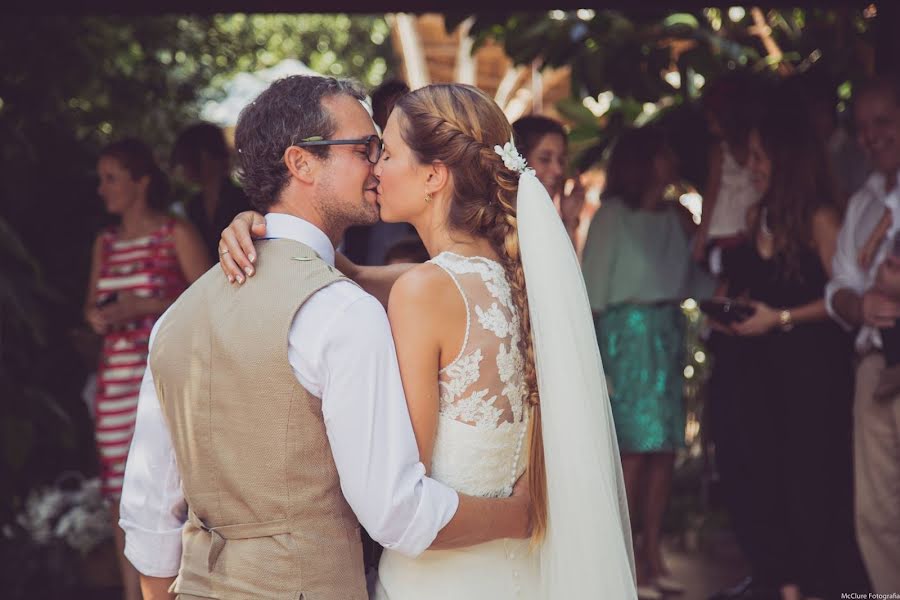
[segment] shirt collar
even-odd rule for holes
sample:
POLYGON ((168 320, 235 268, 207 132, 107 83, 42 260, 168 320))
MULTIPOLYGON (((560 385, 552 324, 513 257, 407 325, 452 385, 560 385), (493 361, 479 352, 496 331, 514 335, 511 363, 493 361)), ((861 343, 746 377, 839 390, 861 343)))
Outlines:
MULTIPOLYGON (((880 172, 873 171, 864 184, 866 188, 871 193, 880 200, 884 200, 889 195, 887 191, 887 176, 880 172)), ((900 186, 900 172, 898 172, 897 177, 898 186, 900 186)), ((898 188, 896 186, 892 192, 896 192, 898 188)))
POLYGON ((266 239, 290 239, 307 245, 317 253, 322 260, 333 266, 335 262, 335 249, 327 235, 317 227, 309 222, 295 216, 282 213, 267 213, 265 217, 266 223, 266 239))

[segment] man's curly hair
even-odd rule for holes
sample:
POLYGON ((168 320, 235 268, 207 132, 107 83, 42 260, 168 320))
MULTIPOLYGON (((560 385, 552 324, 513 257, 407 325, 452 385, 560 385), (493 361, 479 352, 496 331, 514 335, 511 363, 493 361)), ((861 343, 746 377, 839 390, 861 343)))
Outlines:
MULTIPOLYGON (((365 94, 355 82, 327 77, 298 75, 277 80, 241 111, 235 131, 235 143, 238 155, 239 176, 245 192, 254 208, 265 213, 277 201, 289 178, 289 173, 282 159, 287 148, 308 137, 319 136, 328 139, 338 127, 335 118, 321 102, 326 98, 343 94, 363 101, 365 94)), ((328 158, 329 146, 309 147, 309 151, 320 157, 328 158)))

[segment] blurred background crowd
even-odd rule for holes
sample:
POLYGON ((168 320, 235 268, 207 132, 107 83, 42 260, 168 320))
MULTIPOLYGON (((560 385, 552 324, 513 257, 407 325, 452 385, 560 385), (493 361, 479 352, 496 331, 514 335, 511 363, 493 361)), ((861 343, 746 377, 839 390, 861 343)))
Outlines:
MULTIPOLYGON (((410 89, 438 80, 471 82, 492 94, 513 123, 516 144, 552 197, 582 265, 614 414, 635 538, 640 597, 834 599, 842 593, 900 592, 900 371, 900 344, 893 334, 900 305, 900 82, 892 71, 899 17, 882 3, 824 9, 710 8, 691 12, 590 10, 537 12, 498 16, 440 15, 249 15, 122 17, 12 17, 0 25, 0 408, 0 557, 5 597, 140 597, 133 570, 121 554, 121 531, 113 525, 152 325, 169 304, 216 260, 219 232, 248 204, 234 168, 232 137, 238 110, 277 77, 304 72, 355 78, 369 86, 374 121, 382 128, 395 101, 410 89)), ((428 253, 409 225, 381 223, 349 229, 339 249, 360 265, 426 261, 428 253)))

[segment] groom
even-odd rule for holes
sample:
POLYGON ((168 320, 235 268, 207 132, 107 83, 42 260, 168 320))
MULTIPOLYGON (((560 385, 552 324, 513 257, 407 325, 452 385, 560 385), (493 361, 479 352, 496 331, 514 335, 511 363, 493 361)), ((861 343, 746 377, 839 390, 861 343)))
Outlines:
POLYGON ((126 555, 141 574, 144 598, 183 598, 359 600, 366 598, 359 523, 383 546, 414 557, 426 549, 466 546, 499 538, 528 537, 529 498, 516 492, 510 499, 468 498, 425 476, 408 415, 389 326, 381 304, 334 269, 334 247, 348 225, 371 224, 379 219, 372 168, 382 150, 371 118, 361 102, 364 96, 353 84, 329 78, 297 76, 277 81, 242 112, 235 132, 244 188, 256 209, 266 213, 268 239, 259 244, 253 285, 229 286, 216 267, 193 284, 156 324, 139 404, 135 434, 125 474, 120 524, 126 533, 126 555))

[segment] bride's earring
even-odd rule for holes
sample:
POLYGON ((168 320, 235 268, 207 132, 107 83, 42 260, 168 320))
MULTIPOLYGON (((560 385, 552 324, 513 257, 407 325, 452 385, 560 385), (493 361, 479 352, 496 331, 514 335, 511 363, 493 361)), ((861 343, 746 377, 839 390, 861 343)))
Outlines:
POLYGON ((432 197, 431 193, 426 193, 425 196, 425 201, 426 203, 430 203, 432 199, 432 197))

